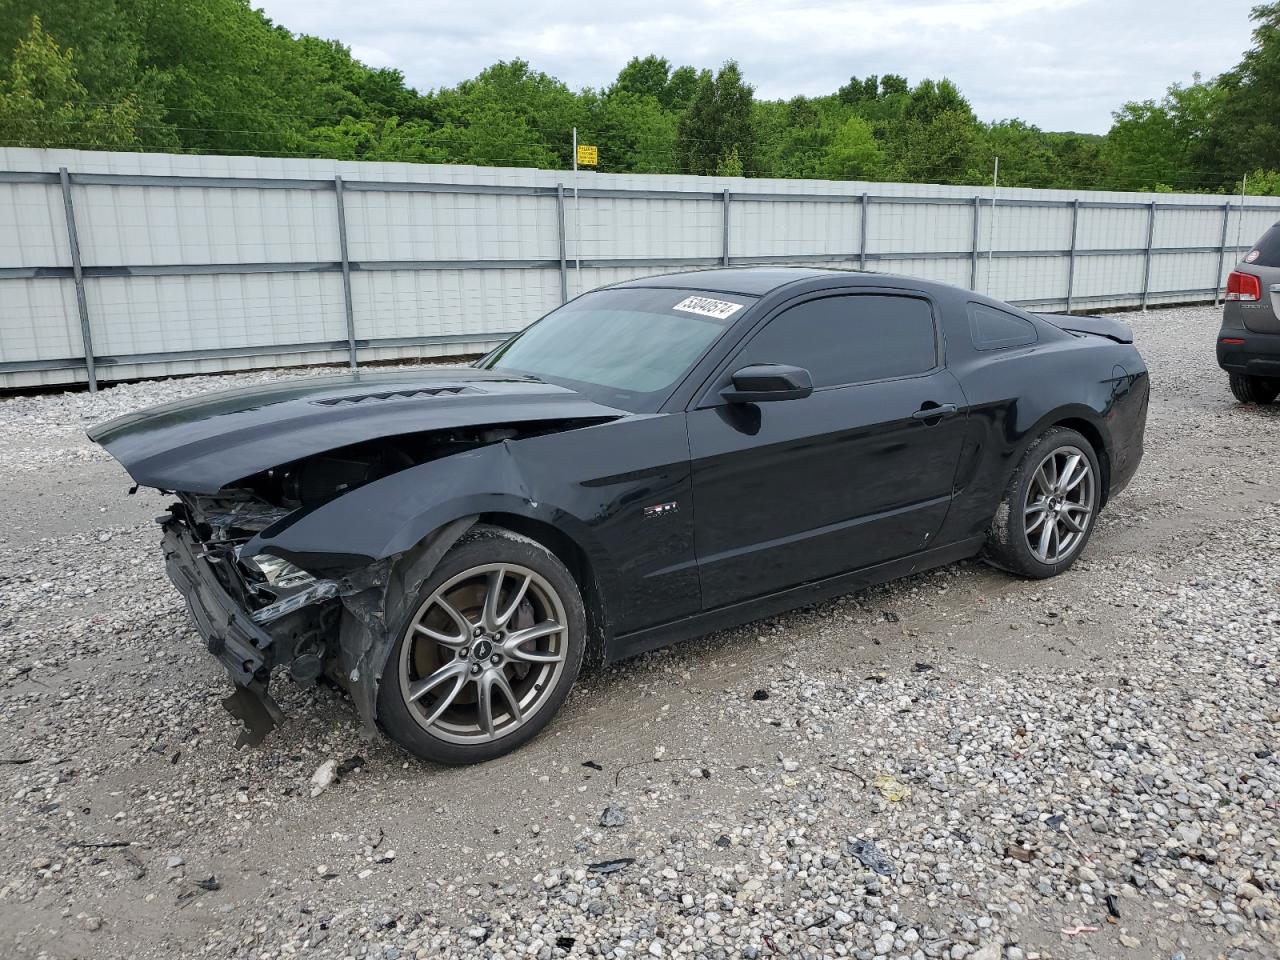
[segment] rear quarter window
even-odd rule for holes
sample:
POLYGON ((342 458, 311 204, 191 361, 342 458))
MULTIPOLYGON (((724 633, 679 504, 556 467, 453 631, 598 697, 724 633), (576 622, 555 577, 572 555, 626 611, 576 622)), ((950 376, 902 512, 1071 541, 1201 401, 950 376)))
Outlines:
POLYGON ((969 303, 967 308, 970 334, 974 347, 978 350, 992 350, 1032 344, 1038 341, 1038 333, 1033 323, 1021 317, 983 304, 969 303))
POLYGON ((1272 267, 1280 267, 1280 223, 1276 223, 1264 233, 1244 259, 1245 263, 1259 266, 1272 267))

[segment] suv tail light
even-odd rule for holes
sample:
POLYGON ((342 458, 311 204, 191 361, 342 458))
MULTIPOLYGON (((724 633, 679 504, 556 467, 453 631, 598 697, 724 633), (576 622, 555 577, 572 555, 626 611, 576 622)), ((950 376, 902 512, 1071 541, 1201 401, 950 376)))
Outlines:
POLYGON ((1258 277, 1240 272, 1233 271, 1228 276, 1225 299, 1239 301, 1257 301, 1261 299, 1260 281, 1258 277))

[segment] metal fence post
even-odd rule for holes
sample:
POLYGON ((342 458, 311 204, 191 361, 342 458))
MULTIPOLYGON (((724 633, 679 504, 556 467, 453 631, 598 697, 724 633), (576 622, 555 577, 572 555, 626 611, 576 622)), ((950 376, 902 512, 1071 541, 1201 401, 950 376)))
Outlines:
POLYGON ((971 265, 970 289, 976 291, 979 250, 980 195, 973 196, 972 221, 971 265))
POLYGON ((89 392, 96 392, 98 388, 92 339, 76 224, 68 168, 60 167, 59 173, 68 237, 79 318, 80 320, 89 392))
POLYGON ((727 267, 730 263, 729 240, 730 192, 728 188, 724 188, 722 196, 722 264, 727 267))
POLYGON ((1220 302, 1220 294, 1222 286, 1222 275, 1225 262, 1226 245, 1231 205, 1229 201, 1223 204, 1223 216, 1216 274, 1214 284, 1214 307, 1218 306, 1220 302))
POLYGON ((1078 233, 1078 226, 1080 206, 1080 202, 1078 198, 1073 201, 1070 239, 1066 293, 1066 312, 1070 315, 1072 308, 1074 281, 1074 274, 1078 233))
POLYGON ((349 366, 354 370, 358 365, 350 271, 343 185, 341 175, 335 175, 334 180, 340 248, 341 266, 344 296, 345 315, 349 350, 349 366))
POLYGON ((564 184, 558 182, 556 195, 557 211, 559 267, 560 299, 562 304, 567 302, 567 264, 566 241, 565 200, 564 184))
POLYGON ((869 196, 865 191, 861 196, 861 211, 859 257, 859 269, 865 270, 867 265, 867 246, 869 211, 869 196))
POLYGON ((1148 307, 1150 276, 1156 207, 1156 202, 1152 201, 1149 206, 1147 237, 1144 259, 1144 275, 1141 304, 1141 309, 1145 312, 1148 307))

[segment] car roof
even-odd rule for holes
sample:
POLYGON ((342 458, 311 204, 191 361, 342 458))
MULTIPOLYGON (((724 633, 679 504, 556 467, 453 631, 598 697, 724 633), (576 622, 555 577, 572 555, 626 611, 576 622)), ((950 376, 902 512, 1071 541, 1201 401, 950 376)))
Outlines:
POLYGON ((856 271, 797 267, 742 267, 691 271, 639 278, 617 284, 614 288, 638 287, 683 288, 742 295, 761 296, 790 283, 827 276, 848 278, 852 283, 866 275, 856 271))

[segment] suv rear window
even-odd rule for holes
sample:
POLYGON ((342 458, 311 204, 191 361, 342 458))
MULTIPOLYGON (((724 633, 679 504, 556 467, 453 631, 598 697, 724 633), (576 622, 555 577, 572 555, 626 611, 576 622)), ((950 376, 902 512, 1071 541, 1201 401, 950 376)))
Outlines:
POLYGON ((1276 223, 1264 233, 1244 259, 1246 263, 1269 267, 1280 267, 1280 223, 1276 223))

